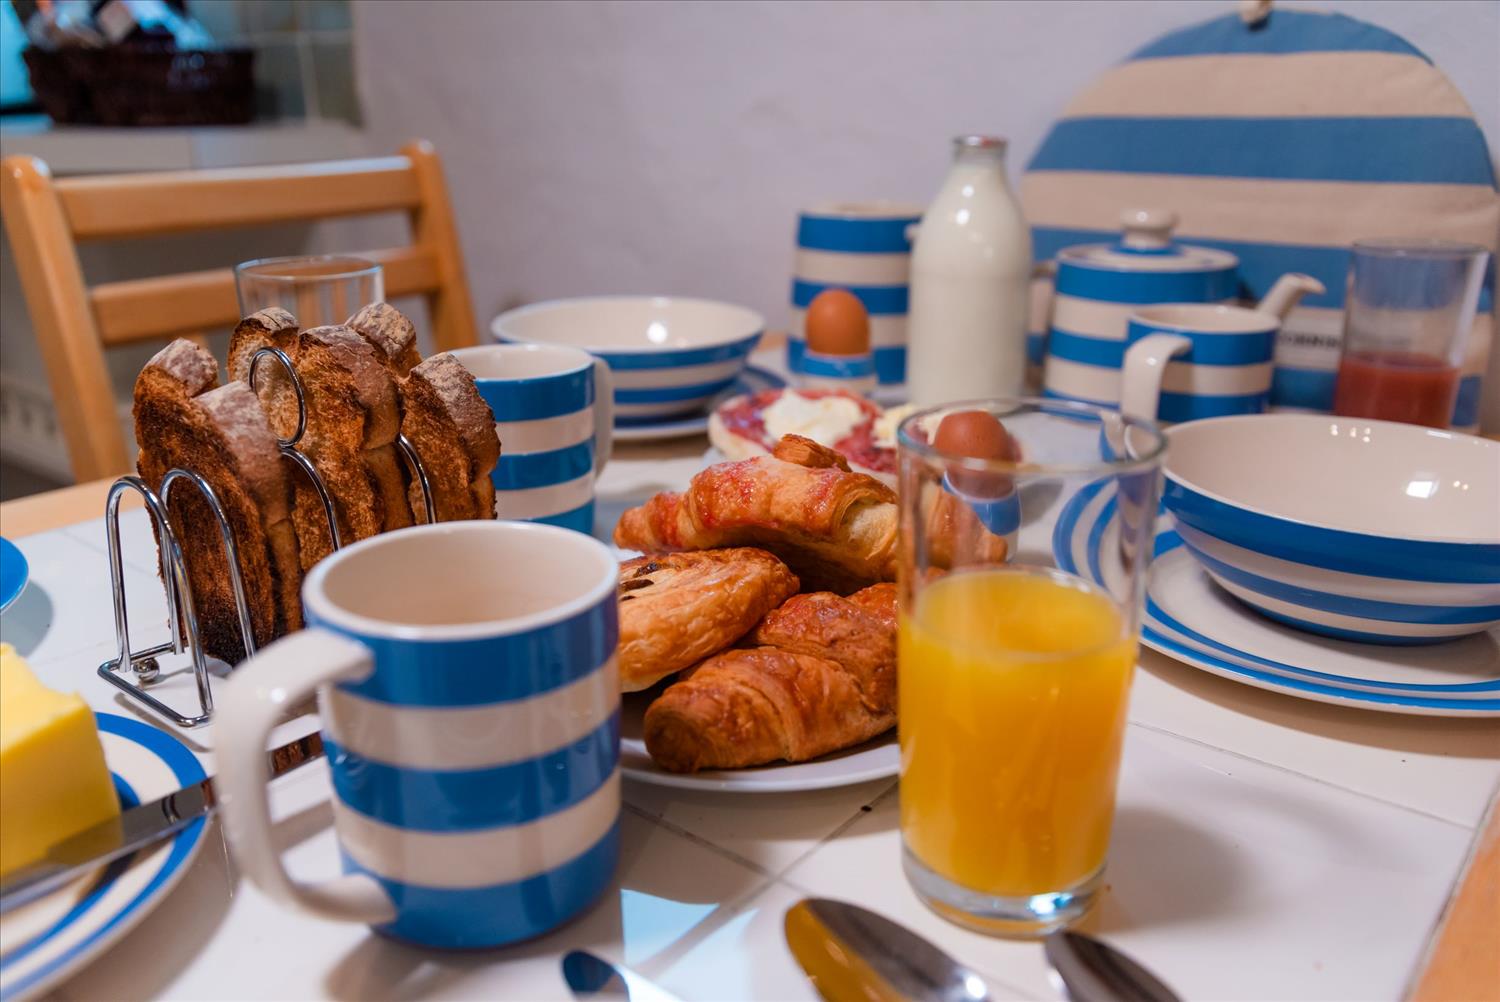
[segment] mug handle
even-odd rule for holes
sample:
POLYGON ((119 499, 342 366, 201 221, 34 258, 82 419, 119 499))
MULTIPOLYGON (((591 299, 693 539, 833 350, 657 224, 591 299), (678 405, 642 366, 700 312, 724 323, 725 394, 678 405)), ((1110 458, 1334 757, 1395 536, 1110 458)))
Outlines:
POLYGON ((1166 365, 1171 359, 1187 352, 1191 347, 1191 340, 1182 335, 1157 332, 1148 335, 1130 345, 1125 352, 1122 370, 1121 412, 1128 416, 1155 422, 1166 365))
POLYGON ((594 405, 595 429, 595 458, 594 475, 598 476, 612 455, 614 418, 614 387, 612 373, 607 363, 596 357, 594 363, 595 400, 594 405))
POLYGON ((372 653, 360 643, 323 629, 309 628, 272 643, 236 669, 226 687, 214 723, 217 763, 216 789, 222 803, 226 831, 233 846, 237 862, 263 892, 286 905, 302 909, 323 918, 379 925, 395 920, 396 908, 375 878, 362 874, 347 875, 314 885, 293 881, 272 842, 268 792, 270 773, 266 749, 271 730, 282 720, 288 707, 303 701, 322 685, 365 678, 373 669, 372 653))

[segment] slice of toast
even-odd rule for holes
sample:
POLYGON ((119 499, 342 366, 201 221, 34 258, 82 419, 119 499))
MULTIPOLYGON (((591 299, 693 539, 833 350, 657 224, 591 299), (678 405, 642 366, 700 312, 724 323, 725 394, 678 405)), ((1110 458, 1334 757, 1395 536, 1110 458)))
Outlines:
MULTIPOLYGON (((278 347, 291 359, 302 385, 307 414, 304 435, 296 446, 318 471, 334 503, 341 541, 346 544, 385 531, 414 524, 404 474, 395 446, 400 417, 395 383, 382 352, 347 327, 329 326, 298 332, 295 319, 283 309, 269 308, 243 319, 232 334, 229 355, 231 375, 247 379, 254 354, 262 347, 278 347)), ((295 521, 304 570, 333 551, 326 515, 316 490, 300 472, 294 479, 295 521)), ((280 363, 265 359, 258 368, 258 393, 277 434, 287 440, 296 432, 298 412, 296 397, 280 363)))
MULTIPOLYGON (((501 444, 496 435, 493 413, 479 394, 472 375, 450 355, 438 355, 423 362, 415 350, 415 328, 409 319, 387 302, 369 304, 349 319, 348 325, 371 343, 397 382, 402 412, 401 430, 419 456, 433 492, 434 510, 437 521, 495 518, 494 489, 489 476, 499 459, 501 444)), ((408 476, 410 506, 418 522, 425 518, 425 505, 420 482, 408 476)))
MULTIPOLYGON (((218 388, 218 365, 208 351, 186 340, 176 340, 149 361, 135 383, 133 411, 139 451, 138 470, 148 485, 159 493, 165 473, 177 466, 198 473, 211 485, 223 509, 237 547, 255 641, 260 646, 302 626, 298 548, 291 522, 291 489, 287 468, 258 400, 245 383, 233 382, 218 388)), ((246 656, 219 526, 207 503, 190 483, 174 487, 169 515, 183 551, 205 653, 234 664, 246 656)))
MULTIPOLYGON (((403 408, 402 431, 419 456, 431 487, 436 521, 496 518, 495 490, 490 476, 502 452, 492 411, 480 395, 471 373, 450 353, 440 353, 418 364, 401 384, 403 408)), ((420 482, 409 485, 412 510, 421 513, 424 504, 420 482)))
MULTIPOLYGON (((345 326, 324 326, 300 332, 293 357, 307 406, 306 432, 297 446, 317 470, 334 502, 341 540, 346 545, 382 532, 414 524, 404 477, 394 443, 400 428, 396 386, 378 353, 364 338, 345 326)), ((325 514, 316 490, 301 476, 295 486, 296 503, 294 516, 304 571, 333 551, 325 514)))
POLYGON ((377 349, 397 380, 403 378, 422 361, 416 346, 416 330, 411 320, 389 303, 377 302, 365 306, 346 321, 346 325, 361 335, 377 349))
MULTIPOLYGON (((298 323, 288 311, 278 307, 270 307, 242 319, 236 326, 231 337, 228 355, 229 379, 251 383, 251 364, 256 352, 263 347, 274 347, 294 358, 297 349, 298 323)), ((255 385, 273 432, 282 439, 290 439, 295 433, 297 421, 297 407, 295 394, 283 365, 274 358, 263 358, 257 367, 255 385)))

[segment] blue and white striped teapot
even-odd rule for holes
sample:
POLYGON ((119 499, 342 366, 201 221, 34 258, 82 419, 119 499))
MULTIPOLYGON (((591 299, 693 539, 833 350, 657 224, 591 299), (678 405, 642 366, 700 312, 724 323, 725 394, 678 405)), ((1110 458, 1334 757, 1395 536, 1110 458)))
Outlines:
MULTIPOLYGON (((1171 211, 1138 209, 1124 212, 1122 237, 1114 243, 1072 246, 1058 252, 1043 381, 1045 395, 1105 406, 1118 406, 1121 398, 1121 371, 1126 347, 1128 318, 1143 306, 1174 303, 1233 303, 1239 291, 1238 258, 1226 250, 1175 243, 1171 236, 1178 219, 1171 211)), ((1279 314, 1282 295, 1274 288, 1264 305, 1279 314)))

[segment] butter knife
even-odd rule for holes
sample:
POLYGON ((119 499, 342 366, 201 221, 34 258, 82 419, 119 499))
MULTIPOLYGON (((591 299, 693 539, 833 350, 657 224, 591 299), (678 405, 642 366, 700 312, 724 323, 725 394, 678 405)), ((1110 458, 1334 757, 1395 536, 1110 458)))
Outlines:
MULTIPOLYGON (((52 845, 43 858, 6 876, 0 883, 0 915, 35 900, 94 869, 163 840, 213 812, 217 805, 213 781, 210 777, 153 801, 127 809, 122 813, 52 845)), ((321 733, 315 732, 269 752, 271 776, 280 776, 324 755, 321 733)))

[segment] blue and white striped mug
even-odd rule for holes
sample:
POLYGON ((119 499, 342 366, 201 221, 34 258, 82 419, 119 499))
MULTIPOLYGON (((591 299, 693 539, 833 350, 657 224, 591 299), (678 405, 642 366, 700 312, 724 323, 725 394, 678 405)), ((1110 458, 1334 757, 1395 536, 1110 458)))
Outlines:
POLYGON ((1138 309, 1128 319, 1121 388, 1121 411, 1128 415, 1167 424, 1204 418, 1264 412, 1269 402, 1275 344, 1281 321, 1275 314, 1260 310, 1216 304, 1171 304, 1138 309))
POLYGON ((491 476, 496 490, 496 510, 498 518, 541 522, 588 533, 594 528, 594 484, 611 453, 614 412, 612 375, 606 363, 581 349, 555 345, 484 345, 450 352, 474 375, 479 392, 494 413, 502 454, 491 476))
POLYGON ((467 521, 413 527, 363 540, 326 558, 307 575, 302 591, 309 627, 264 649, 233 672, 215 717, 215 746, 227 828, 241 869, 270 897, 322 917, 371 924, 384 933, 432 947, 484 948, 536 937, 580 914, 607 888, 617 863, 620 813, 617 561, 599 540, 555 527, 515 522, 467 521), (318 693, 344 877, 310 885, 288 875, 272 841, 268 801, 267 740, 284 713, 318 693))

